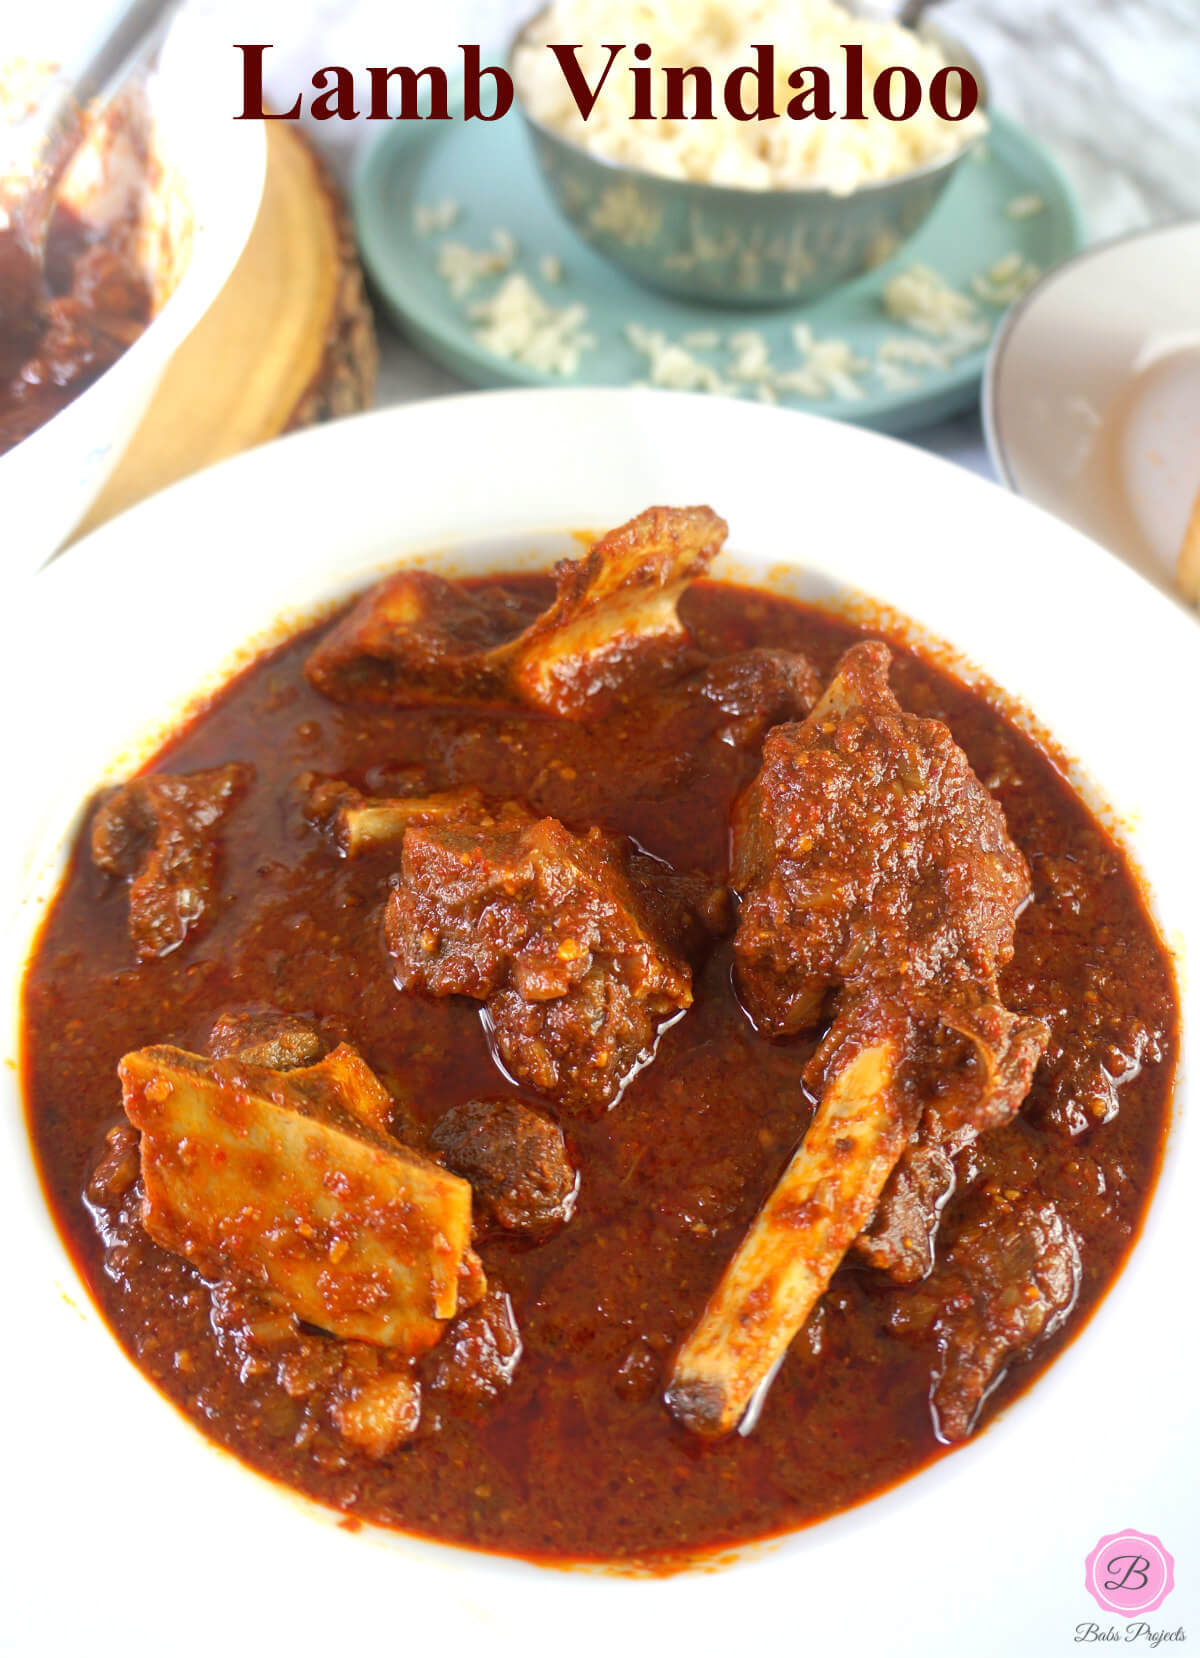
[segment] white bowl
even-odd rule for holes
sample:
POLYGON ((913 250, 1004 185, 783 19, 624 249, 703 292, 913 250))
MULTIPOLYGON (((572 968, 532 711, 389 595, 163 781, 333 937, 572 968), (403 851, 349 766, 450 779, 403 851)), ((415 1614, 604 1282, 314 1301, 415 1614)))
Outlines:
POLYGON ((1196 787, 1171 725, 1154 711, 1200 708, 1200 664, 1190 623, 1127 568, 1048 515, 949 464, 872 433, 776 409, 655 391, 575 390, 480 393, 353 419, 266 446, 170 488, 78 544, 27 585, 0 668, 0 697, 22 711, 5 758, 21 799, 0 817, 0 909, 10 996, 62 868, 64 848, 90 790, 135 762, 192 697, 320 602, 367 582, 387 563, 421 557, 476 568, 544 562, 564 545, 566 528, 609 526, 652 502, 711 501, 731 522, 731 548, 714 570, 816 596, 863 590, 910 615, 1016 694, 1080 761, 1143 872, 1182 979, 1184 1049, 1174 1125, 1147 1224, 1126 1268, 1088 1326, 1031 1390, 972 1443, 867 1505, 770 1545, 742 1550, 730 1568, 650 1581, 548 1569, 370 1530, 356 1536, 211 1447, 124 1358, 84 1292, 54 1228, 32 1165, 11 1066, 0 1081, 0 1202, 10 1254, 4 1321, 31 1361, 1 1367, 8 1492, 19 1493, 19 1532, 9 1545, 5 1619, 21 1650, 147 1651, 165 1628, 173 1655, 259 1649, 317 1654, 369 1630, 392 1651, 507 1654, 743 1650, 754 1635, 816 1654, 1056 1658, 1097 1610, 1083 1589, 1084 1559, 1102 1534, 1130 1524, 1154 1531, 1180 1560, 1179 1585, 1153 1623, 1188 1625, 1198 1617, 1197 1559, 1196 1321, 1185 1308, 1200 1160, 1189 1078, 1200 1021, 1200 989, 1185 960, 1184 939, 1200 938, 1195 858, 1196 787), (59 672, 38 675, 49 651, 59 672))
POLYGON ((1086 251, 1051 270, 1010 312, 992 344, 983 393, 987 442, 994 465, 1008 486, 1100 541, 1169 593, 1178 553, 1200 484, 1200 222, 1189 222, 1120 239, 1086 251))
POLYGON ((219 294, 244 249, 257 214, 265 171, 265 135, 262 123, 233 121, 222 101, 223 79, 207 73, 203 56, 177 49, 167 40, 160 69, 147 79, 145 105, 135 113, 145 123, 150 162, 131 182, 127 157, 104 131, 93 148, 78 159, 63 192, 84 216, 102 223, 119 212, 133 190, 141 204, 145 225, 138 251, 153 292, 163 300, 145 331, 90 387, 0 459, 0 497, 6 518, 0 561, 0 582, 38 568, 64 541, 95 499, 136 430, 174 353, 219 294))

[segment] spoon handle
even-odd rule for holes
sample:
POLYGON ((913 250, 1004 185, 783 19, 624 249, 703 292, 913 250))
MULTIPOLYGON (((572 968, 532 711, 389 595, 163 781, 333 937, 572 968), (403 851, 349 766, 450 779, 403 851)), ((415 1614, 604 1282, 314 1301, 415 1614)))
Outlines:
POLYGON ((11 219, 19 224, 24 241, 32 248, 41 247, 59 183, 85 135, 84 111, 96 101, 110 98, 148 47, 160 37, 181 0, 127 0, 92 44, 85 59, 53 77, 44 88, 36 108, 8 133, 1 185, 11 219), (15 139, 21 160, 11 153, 15 139))

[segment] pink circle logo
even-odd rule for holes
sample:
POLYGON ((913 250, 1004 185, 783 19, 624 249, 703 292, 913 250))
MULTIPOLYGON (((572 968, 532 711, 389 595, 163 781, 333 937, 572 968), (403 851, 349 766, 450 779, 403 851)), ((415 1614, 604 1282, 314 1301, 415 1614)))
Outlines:
POLYGON ((1085 1584, 1088 1591, 1103 1610, 1129 1618, 1143 1615, 1158 1608, 1174 1586, 1174 1559, 1157 1537, 1130 1528, 1120 1532, 1102 1537, 1086 1559, 1085 1584))

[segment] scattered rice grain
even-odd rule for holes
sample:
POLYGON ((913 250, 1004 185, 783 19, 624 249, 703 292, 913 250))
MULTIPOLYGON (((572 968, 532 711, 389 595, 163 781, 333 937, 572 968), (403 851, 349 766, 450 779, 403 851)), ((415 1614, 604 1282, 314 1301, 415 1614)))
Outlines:
POLYGON ((490 248, 478 249, 459 242, 445 242, 439 247, 437 255, 437 271, 447 283, 454 298, 461 299, 471 292, 480 280, 509 271, 517 258, 519 247, 511 232, 498 226, 492 232, 490 248))
POLYGON ((943 341, 947 350, 958 356, 985 342, 990 334, 989 324, 980 319, 975 303, 970 296, 952 287, 932 268, 917 263, 899 272, 885 284, 882 295, 884 309, 893 319, 918 332, 943 341))
POLYGON ((1045 210, 1047 203, 1042 196, 1033 193, 1014 197, 1008 203, 1005 210, 1008 218, 1015 221, 1024 220, 1035 216, 1045 210))
POLYGON ((538 372, 558 376, 570 376, 578 371, 581 354, 596 344, 594 337, 586 332, 587 308, 580 303, 557 308, 549 304, 522 273, 516 272, 509 275, 493 296, 469 307, 469 316, 479 325, 474 331, 477 342, 493 354, 522 364, 538 372))
POLYGON ((413 211, 414 229, 419 236, 426 236, 447 231, 457 222, 461 211, 458 202, 449 197, 440 202, 415 204, 413 211))

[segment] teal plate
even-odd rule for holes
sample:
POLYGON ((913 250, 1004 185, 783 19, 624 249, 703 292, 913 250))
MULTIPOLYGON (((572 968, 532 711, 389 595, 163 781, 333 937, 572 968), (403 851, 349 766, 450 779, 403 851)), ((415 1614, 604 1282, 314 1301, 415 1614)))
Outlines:
MULTIPOLYGON (((995 113, 984 151, 963 161, 927 223, 890 261, 820 299, 792 309, 747 310, 686 303, 641 287, 586 246, 558 214, 543 186, 523 124, 515 115, 495 123, 406 123, 389 127, 365 155, 352 190, 359 245, 376 292, 391 316, 422 350, 462 379, 477 386, 626 385, 645 380, 646 360, 625 338, 629 323, 660 331, 675 342, 690 332, 756 330, 766 338, 773 361, 784 369, 796 365, 792 326, 803 320, 817 337, 847 340, 857 356, 872 360, 883 340, 911 332, 884 314, 880 292, 891 274, 917 262, 931 267, 954 288, 969 291, 971 279, 1014 251, 1043 271, 1079 249, 1086 239, 1081 215, 1071 189, 1048 154, 1016 124, 995 113), (546 374, 486 350, 477 339, 468 307, 493 292, 503 277, 487 277, 464 298, 454 298, 437 268, 437 247, 449 240, 484 249, 499 226, 513 234, 520 250, 515 265, 552 306, 586 305, 586 330, 596 343, 581 354, 578 371, 569 377, 546 374), (458 203, 459 216, 447 230, 419 235, 413 209, 448 200, 458 203), (1014 219, 1006 212, 1010 201, 1025 196, 1040 196, 1044 206, 1032 216, 1014 219), (547 254, 560 260, 564 280, 550 285, 539 277, 539 261, 547 254)), ((863 378, 861 399, 816 400, 783 393, 780 403, 887 431, 913 429, 974 405, 987 352, 984 342, 943 367, 911 369, 915 384, 889 390, 871 370, 863 378)), ((1004 309, 980 303, 980 319, 997 327, 1004 309)), ((697 353, 719 370, 729 361, 720 351, 697 353)))

